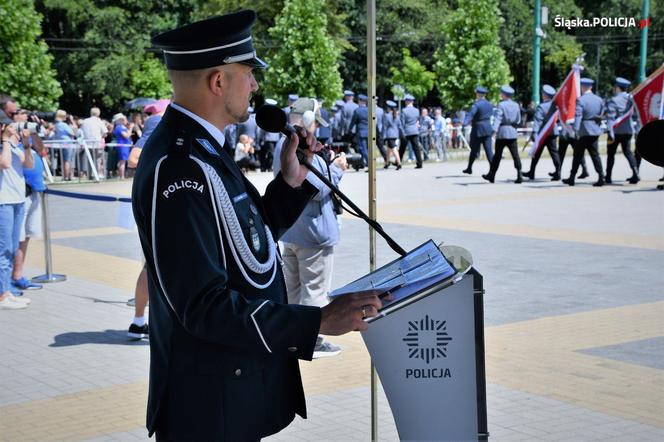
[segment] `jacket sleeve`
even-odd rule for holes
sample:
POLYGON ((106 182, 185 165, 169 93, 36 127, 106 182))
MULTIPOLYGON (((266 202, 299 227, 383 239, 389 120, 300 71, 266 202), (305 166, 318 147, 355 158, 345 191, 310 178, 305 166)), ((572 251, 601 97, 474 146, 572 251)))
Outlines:
POLYGON ((578 99, 577 97, 575 111, 574 130, 577 134, 579 130, 580 130, 583 118, 583 108, 579 97, 578 99))
POLYGON ((465 126, 469 125, 472 121, 475 115, 478 111, 478 107, 475 103, 471 106, 471 110, 465 114, 464 120, 462 125, 465 126))
POLYGON ((146 204, 150 204, 149 237, 151 242, 149 250, 160 290, 177 321, 192 335, 204 341, 259 354, 287 354, 306 359, 311 358, 320 322, 320 309, 297 305, 286 305, 235 291, 228 286, 229 280, 225 259, 233 259, 223 254, 223 244, 226 239, 215 205, 207 175, 199 161, 180 155, 161 158, 156 167, 152 192, 146 204))
POLYGON ((496 106, 496 107, 494 111, 494 119, 493 126, 492 128, 493 132, 497 132, 504 117, 504 112, 501 106, 496 106))

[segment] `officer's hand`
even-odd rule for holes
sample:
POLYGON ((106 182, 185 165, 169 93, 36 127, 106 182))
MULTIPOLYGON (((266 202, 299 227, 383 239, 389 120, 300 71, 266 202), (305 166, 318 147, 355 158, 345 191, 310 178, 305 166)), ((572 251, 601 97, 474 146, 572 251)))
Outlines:
POLYGON ((335 298, 330 304, 322 308, 322 313, 319 333, 325 335, 341 335, 353 331, 362 331, 367 329, 368 325, 362 318, 376 316, 382 304, 378 296, 378 291, 370 291, 366 292, 354 293, 335 298))
POLYGON ((342 152, 339 156, 339 157, 334 160, 334 163, 344 171, 348 170, 348 164, 347 159, 345 153, 342 152))
POLYGON ((323 149, 322 144, 316 140, 314 134, 309 132, 297 126, 298 136, 291 135, 288 147, 282 150, 280 155, 281 163, 281 171, 283 179, 293 188, 301 186, 307 175, 308 169, 304 166, 300 164, 297 158, 297 149, 300 137, 306 139, 308 150, 306 151, 307 161, 311 162, 314 153, 323 149))

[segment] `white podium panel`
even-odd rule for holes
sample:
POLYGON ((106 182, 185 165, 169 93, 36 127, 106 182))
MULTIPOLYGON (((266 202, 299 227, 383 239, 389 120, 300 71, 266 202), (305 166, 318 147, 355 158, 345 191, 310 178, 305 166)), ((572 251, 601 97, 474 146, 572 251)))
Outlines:
MULTIPOLYGON (((476 319, 473 275, 467 274, 459 281, 394 311, 382 318, 375 320, 362 335, 377 371, 389 402, 401 441, 478 441, 478 409, 479 397, 485 401, 485 391, 478 396, 476 337, 476 319)), ((483 360, 480 365, 483 377, 483 360)), ((483 358, 483 342, 480 354, 483 358)), ((480 389, 484 387, 483 379, 480 389)))

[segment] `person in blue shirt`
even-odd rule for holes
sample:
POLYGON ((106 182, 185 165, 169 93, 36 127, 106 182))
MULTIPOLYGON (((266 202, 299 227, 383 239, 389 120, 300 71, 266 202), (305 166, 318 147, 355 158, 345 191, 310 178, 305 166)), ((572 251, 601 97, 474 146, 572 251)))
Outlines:
POLYGON ((113 123, 114 127, 113 131, 114 141, 117 144, 116 149, 118 156, 117 170, 120 180, 125 178, 125 169, 127 161, 128 160, 132 143, 131 135, 133 127, 133 123, 127 124, 127 117, 120 113, 113 116, 113 123))
POLYGON ((407 94, 404 99, 405 103, 405 107, 401 111, 401 120, 405 142, 403 146, 400 146, 400 154, 403 159, 403 154, 407 145, 411 146, 415 153, 416 165, 417 169, 422 168, 422 154, 419 139, 419 127, 418 123, 420 115, 419 109, 413 106, 414 98, 411 94, 407 94))
MULTIPOLYGON (((57 110, 55 116, 54 133, 53 131, 52 139, 56 141, 74 141, 76 138, 73 128, 66 122, 67 116, 67 112, 63 110, 57 110)), ((72 173, 71 160, 74 154, 76 144, 59 143, 61 156, 63 179, 65 181, 70 181, 72 177, 72 173)))
POLYGON ((14 258, 14 264, 12 274, 12 285, 20 290, 33 290, 40 289, 44 286, 32 282, 23 276, 23 270, 29 242, 30 238, 35 237, 39 237, 42 233, 42 214, 41 195, 47 188, 43 179, 44 166, 41 157, 44 147, 41 138, 34 133, 28 140, 32 148, 25 150, 25 154, 31 153, 33 158, 33 168, 23 168, 23 173, 26 184, 26 195, 24 215, 19 238, 19 245, 14 258))

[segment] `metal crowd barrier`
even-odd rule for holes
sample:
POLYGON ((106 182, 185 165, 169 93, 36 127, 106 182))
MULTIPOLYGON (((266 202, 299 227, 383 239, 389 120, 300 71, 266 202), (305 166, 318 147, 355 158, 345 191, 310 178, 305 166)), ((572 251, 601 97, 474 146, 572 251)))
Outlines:
MULTIPOLYGON (((85 159, 90 169, 92 177, 96 182, 106 178, 106 172, 100 175, 97 164, 98 155, 104 155, 104 147, 117 147, 122 145, 115 143, 109 143, 103 144, 97 140, 87 140, 83 139, 71 140, 51 140, 45 139, 43 142, 44 146, 50 149, 50 164, 46 159, 46 157, 42 157, 45 173, 50 184, 54 182, 53 170, 57 169, 58 166, 62 160, 57 161, 53 152, 55 150, 63 150, 65 149, 80 150, 84 153, 85 159)), ((75 169, 79 171, 79 182, 83 164, 80 163, 78 152, 74 152, 72 162, 75 169)), ((106 168, 106 163, 104 160, 104 168, 106 168)))

